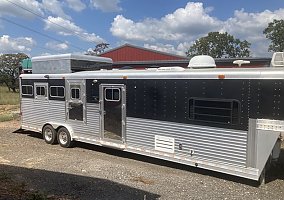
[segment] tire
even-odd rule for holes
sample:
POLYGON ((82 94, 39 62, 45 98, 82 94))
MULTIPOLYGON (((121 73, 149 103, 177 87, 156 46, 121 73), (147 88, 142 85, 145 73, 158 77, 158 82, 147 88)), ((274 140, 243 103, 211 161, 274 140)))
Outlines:
POLYGON ((43 138, 47 144, 57 144, 57 134, 55 129, 50 125, 45 125, 42 130, 42 132, 43 138))
POLYGON ((65 127, 61 127, 58 131, 57 136, 58 143, 59 143, 61 147, 67 148, 72 147, 73 143, 73 141, 71 141, 71 137, 69 132, 65 127))

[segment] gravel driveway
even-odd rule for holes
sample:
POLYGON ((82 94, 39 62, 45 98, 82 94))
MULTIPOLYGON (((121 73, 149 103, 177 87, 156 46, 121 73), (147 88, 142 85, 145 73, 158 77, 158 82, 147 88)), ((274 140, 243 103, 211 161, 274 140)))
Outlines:
MULTIPOLYGON (((52 198, 59 196, 58 199, 155 199, 258 199, 284 199, 284 149, 282 149, 280 162, 275 166, 272 167, 267 176, 268 183, 259 187, 254 181, 248 181, 248 180, 177 164, 119 151, 82 143, 76 143, 75 148, 67 149, 62 148, 58 145, 48 145, 41 139, 41 135, 37 133, 26 131, 16 131, 19 126, 17 122, 12 122, 0 125, 0 172, 7 174, 13 178, 17 182, 24 182, 30 191, 40 191, 52 198)), ((3 195, 0 189, 0 199, 6 199, 3 195)))

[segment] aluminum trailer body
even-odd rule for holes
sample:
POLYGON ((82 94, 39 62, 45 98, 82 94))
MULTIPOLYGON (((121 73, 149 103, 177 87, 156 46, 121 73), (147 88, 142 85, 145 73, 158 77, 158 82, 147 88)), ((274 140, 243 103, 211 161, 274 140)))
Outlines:
POLYGON ((68 147, 71 141, 79 141, 113 148, 206 169, 259 181, 266 163, 274 149, 279 149, 279 136, 284 130, 284 70, 279 68, 244 69, 236 68, 234 69, 193 69, 164 71, 154 70, 109 70, 56 74, 21 74, 20 82, 22 122, 21 127, 28 130, 42 132, 47 143, 53 143, 57 138, 61 146, 68 147))

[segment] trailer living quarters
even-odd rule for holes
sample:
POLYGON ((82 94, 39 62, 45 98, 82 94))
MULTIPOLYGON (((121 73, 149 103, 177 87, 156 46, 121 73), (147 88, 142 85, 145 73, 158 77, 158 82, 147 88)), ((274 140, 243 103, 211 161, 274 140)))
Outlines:
POLYGON ((112 70, 86 71, 71 73, 72 65, 68 60, 88 60, 96 62, 112 62, 101 58, 86 56, 74 56, 67 55, 33 58, 33 68, 39 62, 45 69, 35 70, 40 74, 24 74, 20 77, 22 125, 23 129, 41 132, 46 142, 53 145, 57 140, 62 147, 69 147, 73 141, 80 141, 153 157, 255 180, 259 180, 267 162, 270 156, 277 157, 280 148, 278 138, 284 130, 284 68, 278 67, 254 69, 219 69, 215 68, 205 69, 184 69, 178 68, 142 70, 112 70), (65 73, 60 73, 56 70, 52 71, 54 65, 63 65, 66 60, 65 73))

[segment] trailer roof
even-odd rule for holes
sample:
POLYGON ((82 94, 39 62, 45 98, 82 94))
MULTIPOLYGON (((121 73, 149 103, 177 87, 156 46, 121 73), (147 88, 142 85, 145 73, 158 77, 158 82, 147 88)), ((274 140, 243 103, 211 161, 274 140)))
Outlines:
POLYGON ((45 56, 40 56, 34 57, 32 58, 32 62, 43 61, 60 60, 76 60, 93 61, 100 62, 113 63, 112 59, 110 58, 95 56, 86 55, 78 54, 72 54, 70 53, 68 54, 51 55, 45 56))
POLYGON ((186 69, 183 71, 158 71, 154 69, 142 70, 110 70, 90 71, 86 71, 74 73, 62 74, 22 74, 20 77, 24 79, 46 79, 47 77, 50 79, 284 79, 284 68, 252 68, 248 69, 240 68, 233 68, 229 69, 227 68, 223 69, 219 68, 213 68, 211 69, 186 69))

